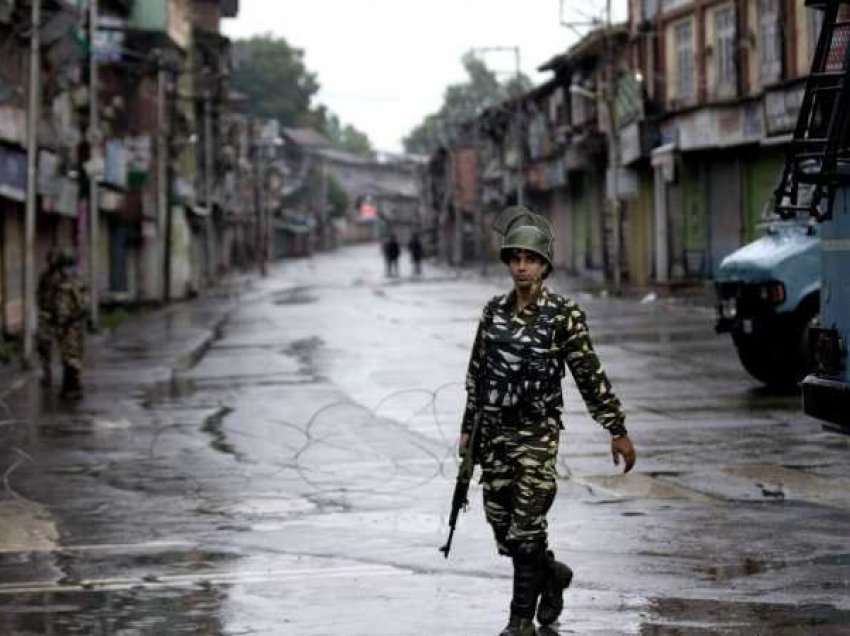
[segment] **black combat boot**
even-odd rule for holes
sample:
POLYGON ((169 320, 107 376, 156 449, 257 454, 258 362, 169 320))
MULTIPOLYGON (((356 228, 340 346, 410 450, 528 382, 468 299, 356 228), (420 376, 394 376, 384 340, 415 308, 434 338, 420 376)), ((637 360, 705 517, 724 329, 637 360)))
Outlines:
POLYGON ((82 386, 80 380, 79 371, 73 367, 65 365, 63 371, 63 381, 60 393, 60 397, 67 400, 80 400, 83 396, 82 386))
POLYGON ((524 543, 516 546, 513 550, 513 564, 514 568, 513 589, 513 595, 510 608, 511 612, 509 623, 499 636, 537 636, 533 621, 542 582, 543 570, 545 555, 545 544, 535 543, 524 543))
POLYGON ((563 591, 570 586, 573 575, 572 570, 565 564, 556 560, 552 551, 547 551, 544 562, 544 572, 539 605, 537 609, 537 620, 542 625, 549 625, 557 620, 563 609, 563 591))
POLYGON ((537 636, 537 632, 534 625, 533 619, 521 617, 512 614, 509 623, 499 635, 500 636, 537 636))
POLYGON ((42 373, 40 381, 42 387, 47 388, 52 387, 52 370, 50 364, 45 364, 42 368, 42 373))

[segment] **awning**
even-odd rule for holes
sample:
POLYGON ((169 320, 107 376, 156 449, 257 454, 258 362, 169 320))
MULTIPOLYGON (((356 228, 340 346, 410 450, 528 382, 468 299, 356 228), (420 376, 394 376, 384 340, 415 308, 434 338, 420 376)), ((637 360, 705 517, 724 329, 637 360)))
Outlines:
POLYGON ((27 154, 23 151, 18 149, 0 145, 0 196, 21 202, 26 201, 27 179, 27 154))
POLYGON ((314 230, 316 226, 316 222, 314 218, 308 215, 290 212, 273 221, 272 226, 275 230, 285 231, 296 234, 305 234, 314 230))

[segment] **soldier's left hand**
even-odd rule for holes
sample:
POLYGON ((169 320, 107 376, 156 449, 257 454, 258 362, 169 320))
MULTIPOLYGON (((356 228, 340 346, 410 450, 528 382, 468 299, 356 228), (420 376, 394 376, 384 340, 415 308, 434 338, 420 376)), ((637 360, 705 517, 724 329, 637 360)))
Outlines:
POLYGON ((611 449, 613 461, 615 465, 619 465, 621 456, 624 463, 623 473, 627 473, 632 469, 636 460, 636 453, 633 445, 628 435, 612 438, 611 443, 611 449))

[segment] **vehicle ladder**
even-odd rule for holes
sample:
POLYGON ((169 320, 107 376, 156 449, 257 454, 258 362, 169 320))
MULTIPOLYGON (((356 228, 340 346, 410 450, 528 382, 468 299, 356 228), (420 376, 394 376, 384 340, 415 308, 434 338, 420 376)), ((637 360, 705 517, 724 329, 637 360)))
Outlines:
POLYGON ((775 211, 783 218, 797 217, 799 213, 807 213, 819 221, 831 218, 835 192, 840 185, 850 183, 850 80, 847 75, 850 66, 850 0, 807 0, 806 5, 823 11, 823 23, 814 53, 810 74, 807 79, 796 127, 788 147, 785 166, 774 194, 775 211))

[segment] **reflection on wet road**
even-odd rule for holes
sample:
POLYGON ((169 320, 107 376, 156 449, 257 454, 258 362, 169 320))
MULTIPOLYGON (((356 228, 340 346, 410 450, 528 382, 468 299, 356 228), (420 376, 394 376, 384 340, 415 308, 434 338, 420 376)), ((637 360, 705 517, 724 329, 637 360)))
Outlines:
MULTIPOLYGON (((2 426, 4 493, 0 506, 0 634, 167 634, 416 635, 435 633, 465 636, 496 634, 507 617, 511 565, 496 557, 475 486, 449 562, 440 555, 456 466, 455 437, 464 398, 462 380, 480 306, 507 281, 428 270, 423 280, 384 281, 378 256, 369 245, 280 266, 271 277, 157 314, 103 344, 92 364, 92 391, 74 411, 42 395, 34 385, 9 401, 16 424, 2 426)), ((559 466, 560 492, 550 520, 551 544, 577 571, 562 621, 547 634, 764 634, 827 636, 850 633, 850 561, 846 540, 850 511, 847 440, 824 432, 799 413, 799 396, 765 393, 739 367, 730 343, 714 335, 709 311, 664 300, 648 304, 587 294, 567 280, 555 281, 586 307, 601 357, 626 407, 640 459, 634 475, 615 474, 604 435, 586 414, 573 384, 565 383, 568 404, 559 466)))

